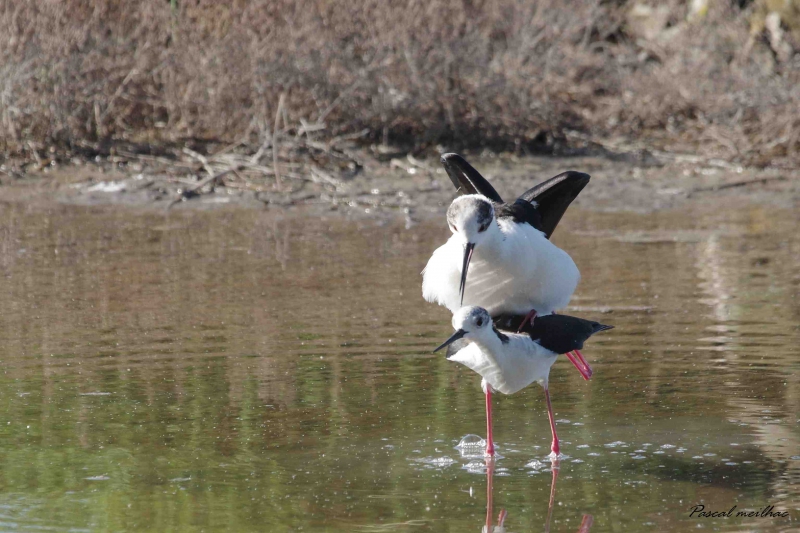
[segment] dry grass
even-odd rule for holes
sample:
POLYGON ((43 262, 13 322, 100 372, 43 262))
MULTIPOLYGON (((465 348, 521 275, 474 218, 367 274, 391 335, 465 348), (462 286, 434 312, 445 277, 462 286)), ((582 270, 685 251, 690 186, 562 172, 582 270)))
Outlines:
MULTIPOLYGON (((263 145, 275 130, 324 121, 327 137, 368 128, 374 140, 423 146, 438 143, 552 148, 576 137, 572 131, 594 140, 620 138, 668 149, 693 151, 754 164, 794 163, 800 146, 800 55, 778 58, 764 32, 753 34, 749 20, 758 7, 712 1, 709 13, 699 22, 687 23, 685 2, 655 3, 670 6, 666 28, 647 40, 626 20, 632 5, 625 1, 411 0, 404 2, 329 0, 293 2, 287 0, 189 1, 144 0, 133 2, 58 0, 23 2, 0 0, 0 23, 6 30, 0 40, 0 145, 7 152, 34 147, 78 148, 123 142, 176 143, 192 138, 263 145), (285 95, 284 109, 277 113, 280 95, 285 95)), ((787 46, 796 45, 787 31, 787 46)))

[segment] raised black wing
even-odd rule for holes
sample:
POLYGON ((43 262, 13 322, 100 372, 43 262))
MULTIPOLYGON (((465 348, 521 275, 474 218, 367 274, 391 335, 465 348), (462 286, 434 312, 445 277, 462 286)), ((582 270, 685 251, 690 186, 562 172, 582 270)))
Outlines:
MULTIPOLYGON (((534 318, 533 324, 528 323, 521 333, 527 333, 531 338, 545 348, 559 354, 563 354, 578 349, 582 349, 585 341, 594 334, 606 330, 613 329, 613 327, 596 322, 566 315, 548 315, 534 318)), ((493 318, 495 326, 501 330, 516 332, 525 315, 512 315, 506 314, 493 318)))
POLYGON ((448 153, 441 156, 441 161, 450 179, 458 191, 463 194, 480 194, 499 204, 503 202, 502 198, 486 179, 463 158, 459 155, 454 153, 448 153))
POLYGON ((575 171, 567 171, 539 184, 522 194, 518 199, 527 202, 536 202, 538 214, 538 225, 533 225, 545 234, 548 240, 558 224, 564 213, 571 203, 588 183, 591 177, 587 174, 575 171))

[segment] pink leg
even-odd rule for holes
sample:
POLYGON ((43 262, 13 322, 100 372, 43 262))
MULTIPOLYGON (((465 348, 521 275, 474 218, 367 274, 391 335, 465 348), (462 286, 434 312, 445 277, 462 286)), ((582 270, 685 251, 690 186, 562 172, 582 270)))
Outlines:
POLYGON ((485 454, 488 456, 493 457, 495 454, 493 439, 492 420, 491 391, 487 383, 486 394, 486 410, 487 432, 487 445, 485 454))
POLYGON ((590 378, 593 373, 591 366, 587 362, 582 354, 579 350, 574 350, 573 352, 576 356, 585 369, 589 376, 590 378))
POLYGON ((537 316, 537 311, 532 309, 525 317, 521 323, 518 329, 517 333, 520 333, 528 323, 532 323, 533 319, 537 316))
POLYGON ((568 352, 564 354, 580 373, 584 380, 589 380, 592 374, 590 368, 587 370, 583 363, 577 359, 573 352, 568 352))
POLYGON ((555 422, 549 393, 549 389, 545 385, 545 393, 549 419, 553 440, 552 439, 551 450, 557 457, 560 452, 559 441, 557 436, 555 422))

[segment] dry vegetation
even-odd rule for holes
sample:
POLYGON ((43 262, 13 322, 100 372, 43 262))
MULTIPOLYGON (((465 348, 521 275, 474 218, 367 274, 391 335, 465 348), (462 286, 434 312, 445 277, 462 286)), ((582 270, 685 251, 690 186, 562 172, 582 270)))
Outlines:
POLYGON ((328 139, 365 130, 372 141, 419 147, 437 144, 551 149, 591 142, 613 147, 647 146, 702 154, 757 165, 793 165, 800 147, 800 48, 797 27, 798 2, 782 2, 777 22, 769 1, 741 2, 714 0, 692 2, 652 2, 651 7, 626 1, 410 0, 405 2, 326 0, 299 2, 284 0, 142 0, 137 2, 57 0, 30 2, 0 0, 0 147, 8 154, 41 151, 103 153, 120 144, 137 151, 157 152, 159 146, 190 146, 201 151, 205 140, 268 148, 274 133, 328 139))

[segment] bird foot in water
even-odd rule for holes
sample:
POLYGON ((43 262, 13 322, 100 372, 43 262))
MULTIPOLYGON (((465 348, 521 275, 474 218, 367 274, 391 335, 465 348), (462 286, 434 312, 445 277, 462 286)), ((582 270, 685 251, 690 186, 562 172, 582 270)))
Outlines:
POLYGON ((551 451, 551 452, 548 456, 548 457, 551 461, 555 461, 568 458, 569 456, 563 454, 557 451, 551 451))
POLYGON ((487 449, 484 453, 484 459, 488 461, 496 461, 505 457, 501 455, 497 452, 497 447, 495 447, 490 454, 490 451, 487 449))
POLYGON ((563 453, 554 454, 556 453, 551 452, 547 457, 554 465, 555 463, 555 467, 558 468, 559 462, 562 460, 566 460, 571 458, 572 457, 568 455, 563 453))

